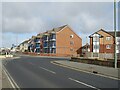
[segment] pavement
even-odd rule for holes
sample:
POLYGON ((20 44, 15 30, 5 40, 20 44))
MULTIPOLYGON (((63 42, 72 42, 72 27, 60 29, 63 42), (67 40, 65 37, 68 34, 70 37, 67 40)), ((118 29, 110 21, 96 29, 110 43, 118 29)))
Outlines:
POLYGON ((14 81, 18 87, 23 88, 91 88, 95 89, 106 88, 118 88, 118 80, 106 77, 101 76, 94 74, 83 72, 84 71, 73 70, 69 68, 62 67, 58 65, 54 65, 56 64, 52 62, 58 61, 61 62, 72 63, 68 61, 70 60, 66 58, 57 58, 51 57, 53 58, 45 57, 36 57, 22 56, 24 57, 13 59, 15 60, 5 60, 5 62, 3 63, 6 69, 9 73, 11 77, 14 81))
POLYGON ((53 64, 60 65, 61 66, 70 68, 76 70, 85 72, 92 73, 103 76, 116 79, 120 79, 120 74, 119 76, 120 71, 119 73, 119 68, 116 69, 114 68, 101 66, 89 64, 81 63, 69 61, 65 61, 61 60, 62 61, 52 61, 53 64))
POLYGON ((13 57, 9 58, 0 58, 0 90, 2 89, 9 88, 13 88, 9 79, 8 75, 4 69, 3 70, 3 65, 2 60, 5 61, 6 60, 20 58, 18 57, 13 57))

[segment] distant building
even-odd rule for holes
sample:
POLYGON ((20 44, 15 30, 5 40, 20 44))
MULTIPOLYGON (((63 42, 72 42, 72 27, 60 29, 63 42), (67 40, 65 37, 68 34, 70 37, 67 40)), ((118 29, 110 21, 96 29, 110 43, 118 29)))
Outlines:
POLYGON ((82 56, 85 57, 86 57, 86 53, 89 52, 90 52, 90 45, 87 43, 86 45, 82 46, 82 56))
POLYGON ((79 48, 80 49, 82 45, 82 39, 67 25, 65 25, 57 28, 53 28, 53 29, 43 33, 38 34, 38 35, 31 38, 30 47, 29 45, 30 51, 30 52, 34 52, 48 54, 52 54, 60 56, 60 55, 65 56, 70 55, 68 56, 72 55, 75 55, 80 54, 79 48))
MULTIPOLYGON (((112 54, 113 56, 114 52, 114 48, 115 42, 114 32, 108 32, 102 29, 100 29, 100 30, 96 32, 89 36, 90 40, 90 51, 94 53, 104 53, 108 55, 109 56, 108 54, 112 54)), ((117 32, 117 38, 116 36, 117 40, 117 53, 120 53, 120 32, 117 32)), ((96 55, 97 57, 97 54, 96 55)))
POLYGON ((22 52, 27 52, 28 50, 28 48, 29 44, 27 43, 31 40, 26 40, 22 42, 19 46, 19 50, 22 52))

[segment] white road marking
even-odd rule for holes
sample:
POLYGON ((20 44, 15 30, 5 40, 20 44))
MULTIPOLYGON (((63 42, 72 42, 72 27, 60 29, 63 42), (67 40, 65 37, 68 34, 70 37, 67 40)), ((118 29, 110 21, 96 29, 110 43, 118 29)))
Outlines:
POLYGON ((87 84, 83 82, 81 82, 77 80, 70 78, 68 78, 68 79, 81 84, 86 86, 92 88, 99 90, 101 90, 91 85, 87 84))
MULTIPOLYGON (((54 74, 57 74, 55 72, 50 70, 43 67, 37 66, 40 68, 46 71, 50 72, 54 74)), ((30 62, 29 63, 29 64, 34 65, 36 65, 34 63, 30 62)))
POLYGON ((19 87, 15 82, 8 72, 4 66, 3 65, 4 70, 3 70, 7 77, 13 88, 20 88, 19 87), (15 86, 16 86, 17 87, 15 87, 15 86))
POLYGON ((6 70, 3 70, 9 81, 13 88, 15 88, 15 87, 11 80, 5 71, 6 70))
POLYGON ((41 66, 38 67, 46 71, 50 72, 54 74, 57 74, 55 72, 50 70, 43 67, 39 67, 41 66))

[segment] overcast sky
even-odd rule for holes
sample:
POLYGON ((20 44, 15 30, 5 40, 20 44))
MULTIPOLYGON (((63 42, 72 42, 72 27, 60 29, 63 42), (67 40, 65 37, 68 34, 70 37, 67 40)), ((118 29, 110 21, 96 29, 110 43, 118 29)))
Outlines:
POLYGON ((86 36, 88 36, 96 31, 97 31, 102 28, 108 31, 113 30, 113 2, 2 2, 2 45, 5 47, 11 47, 12 44, 18 44, 27 39, 31 38, 32 35, 37 35, 35 34, 40 33, 51 29, 57 27, 67 24, 73 29, 73 31, 77 33, 83 40, 83 46, 86 42, 86 36))

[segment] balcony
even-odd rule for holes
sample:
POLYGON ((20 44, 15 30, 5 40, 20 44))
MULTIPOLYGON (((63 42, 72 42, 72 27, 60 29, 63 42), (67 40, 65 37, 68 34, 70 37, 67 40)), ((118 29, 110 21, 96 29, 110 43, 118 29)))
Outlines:
POLYGON ((50 47, 55 48, 57 47, 54 45, 50 47))
POLYGON ((43 45, 44 48, 48 48, 48 43, 46 42, 44 42, 43 45))
POLYGON ((41 41, 37 41, 34 43, 41 43, 41 41))
POLYGON ((56 35, 55 34, 51 34, 50 37, 50 41, 56 41, 56 35))
POLYGON ((48 36, 44 36, 43 39, 44 42, 48 42, 49 40, 48 36))
POLYGON ((50 39, 50 41, 57 41, 55 40, 57 39, 54 38, 50 39))
POLYGON ((35 43, 40 43, 40 38, 37 38, 35 39, 34 40, 35 43))

